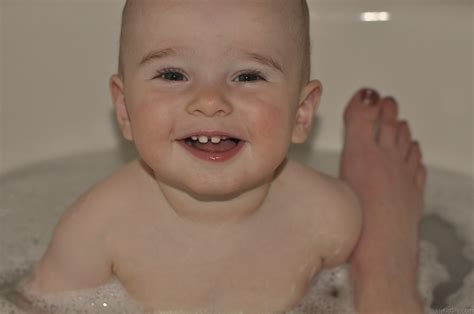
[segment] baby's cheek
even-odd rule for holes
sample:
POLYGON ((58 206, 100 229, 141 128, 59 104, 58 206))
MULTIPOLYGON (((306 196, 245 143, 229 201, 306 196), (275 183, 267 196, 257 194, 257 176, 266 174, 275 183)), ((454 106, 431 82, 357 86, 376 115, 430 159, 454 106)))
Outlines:
POLYGON ((266 137, 270 139, 275 139, 284 140, 288 138, 289 128, 289 123, 288 112, 276 106, 267 108, 267 109, 260 117, 258 123, 260 127, 259 132, 266 137))
POLYGON ((273 168, 279 165, 286 156, 290 140, 288 128, 289 128, 289 120, 285 111, 275 106, 276 107, 267 108, 259 117, 255 122, 258 127, 254 128, 259 141, 255 141, 256 146, 254 146, 255 151, 265 160, 266 166, 273 168))
POLYGON ((142 103, 137 108, 132 119, 132 130, 136 146, 142 156, 146 155, 150 158, 154 158, 158 157, 153 155, 160 154, 160 148, 164 148, 168 146, 159 144, 164 141, 168 141, 170 134, 170 119, 165 119, 162 117, 169 117, 169 113, 163 112, 164 110, 158 106, 156 106, 152 103, 142 103))

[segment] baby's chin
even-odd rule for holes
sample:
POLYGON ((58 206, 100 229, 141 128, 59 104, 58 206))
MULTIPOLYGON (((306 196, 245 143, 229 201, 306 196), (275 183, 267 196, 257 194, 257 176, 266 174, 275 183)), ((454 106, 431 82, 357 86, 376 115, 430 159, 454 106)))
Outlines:
POLYGON ((183 191, 195 199, 201 201, 228 201, 237 198, 244 193, 254 188, 258 188, 258 185, 254 184, 239 184, 235 183, 230 185, 223 184, 219 184, 219 182, 216 182, 212 184, 206 184, 204 183, 183 187, 183 191))

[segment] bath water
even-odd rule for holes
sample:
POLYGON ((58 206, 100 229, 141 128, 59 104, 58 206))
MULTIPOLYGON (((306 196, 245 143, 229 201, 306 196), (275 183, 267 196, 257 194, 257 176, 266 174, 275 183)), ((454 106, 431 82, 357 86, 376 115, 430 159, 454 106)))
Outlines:
MULTIPOLYGON (((45 162, 4 175, 0 180, 0 313, 25 313, 16 304, 22 304, 22 297, 15 287, 45 250, 55 225, 64 209, 78 196, 91 185, 112 172, 131 157, 128 153, 122 156, 116 152, 103 152, 83 155, 45 162)), ((425 210, 421 232, 422 237, 420 258, 419 287, 429 312, 434 308, 449 308, 451 313, 474 310, 474 234, 473 177, 433 168, 429 168, 429 174, 425 210)), ((67 293, 34 301, 36 307, 41 308, 47 313, 139 313, 143 309, 130 298, 117 279, 113 278, 108 284, 97 288, 67 293)), ((348 279, 350 265, 343 265, 333 269, 322 271, 313 279, 311 287, 299 306, 289 313, 353 313, 352 294, 348 279)), ((331 175, 337 175, 338 155, 333 153, 315 153, 304 148, 292 149, 291 157, 331 175)))

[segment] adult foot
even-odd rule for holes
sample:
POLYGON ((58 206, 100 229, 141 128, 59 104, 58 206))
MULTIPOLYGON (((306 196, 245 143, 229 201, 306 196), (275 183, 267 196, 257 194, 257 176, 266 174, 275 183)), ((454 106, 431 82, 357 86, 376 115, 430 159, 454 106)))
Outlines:
POLYGON ((392 97, 381 98, 375 90, 363 89, 356 93, 348 104, 344 114, 345 130, 345 145, 343 150, 340 168, 340 177, 350 185, 360 199, 364 218, 362 233, 357 246, 351 258, 352 266, 351 270, 354 287, 355 303, 361 313, 411 313, 422 312, 422 306, 417 289, 417 271, 418 261, 419 227, 423 205, 423 197, 426 179, 426 170, 422 162, 419 145, 411 137, 407 122, 398 120, 398 105, 392 97))

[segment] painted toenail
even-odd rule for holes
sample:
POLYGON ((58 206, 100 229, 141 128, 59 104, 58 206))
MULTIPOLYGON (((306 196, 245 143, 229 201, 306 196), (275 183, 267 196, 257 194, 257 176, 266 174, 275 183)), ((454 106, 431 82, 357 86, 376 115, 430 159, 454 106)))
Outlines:
POLYGON ((365 105, 375 105, 377 97, 375 90, 368 88, 367 88, 363 90, 361 96, 362 103, 365 105))

